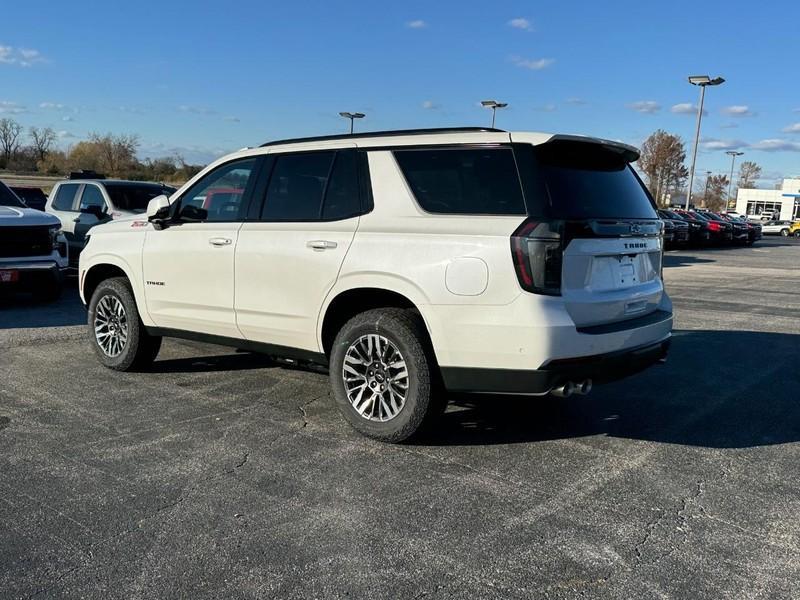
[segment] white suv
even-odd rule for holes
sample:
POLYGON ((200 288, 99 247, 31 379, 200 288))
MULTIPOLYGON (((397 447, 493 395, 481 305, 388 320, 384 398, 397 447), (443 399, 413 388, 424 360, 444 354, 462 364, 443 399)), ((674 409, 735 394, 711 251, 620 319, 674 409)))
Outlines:
POLYGON ((671 336, 672 308, 661 279, 662 227, 651 199, 630 165, 639 155, 634 148, 615 142, 584 137, 478 129, 387 132, 282 141, 236 152, 210 165, 170 197, 152 199, 145 215, 114 221, 94 228, 80 260, 80 285, 95 351, 103 365, 120 370, 139 369, 154 360, 163 336, 192 338, 329 366, 334 395, 346 419, 363 434, 386 441, 405 440, 445 408, 445 390, 539 395, 587 393, 593 383, 625 377, 665 358, 671 336))

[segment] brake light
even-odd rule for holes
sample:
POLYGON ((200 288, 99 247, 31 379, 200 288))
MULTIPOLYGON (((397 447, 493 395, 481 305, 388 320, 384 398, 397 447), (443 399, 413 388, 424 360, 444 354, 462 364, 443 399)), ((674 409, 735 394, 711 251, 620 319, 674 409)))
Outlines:
POLYGON ((521 287, 525 290, 533 293, 549 295, 561 295, 561 277, 563 253, 561 233, 551 230, 551 223, 525 220, 511 236, 511 248, 514 267, 521 287))
POLYGON ((712 221, 708 221, 708 226, 709 230, 714 231, 720 231, 722 227, 723 226, 719 223, 712 221))

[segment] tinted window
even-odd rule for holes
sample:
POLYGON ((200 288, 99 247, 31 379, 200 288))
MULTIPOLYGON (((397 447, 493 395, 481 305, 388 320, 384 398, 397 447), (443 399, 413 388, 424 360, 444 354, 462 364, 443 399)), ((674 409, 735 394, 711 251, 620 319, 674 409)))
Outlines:
POLYGON ((149 184, 113 183, 106 183, 105 187, 108 194, 115 209, 136 213, 140 213, 145 211, 150 200, 155 197, 163 194, 170 195, 175 191, 175 188, 165 186, 149 184))
POLYGON ((11 206, 21 208, 25 206, 19 199, 4 183, 0 182, 0 205, 5 206, 11 206))
POLYGON ((622 154, 614 149, 608 148, 592 143, 565 141, 556 141, 533 147, 534 176, 546 190, 549 217, 563 219, 608 218, 657 218, 655 210, 645 189, 622 154))
POLYGON ((191 217, 196 220, 207 221, 236 221, 241 219, 244 195, 248 184, 251 180, 255 170, 256 158, 250 158, 225 164, 208 173, 190 188, 181 198, 181 212, 185 215, 190 214, 186 207, 191 206, 191 217))
POLYGON ((103 208, 105 207, 105 200, 99 188, 95 185, 87 184, 84 188, 81 198, 79 209, 82 210, 90 206, 97 206, 103 208))
POLYGON ((393 153, 420 206, 430 213, 466 214, 520 215, 526 212, 513 153, 510 149, 495 148, 491 149, 454 149, 398 150, 393 153))
POLYGON ((322 216, 323 220, 336 220, 351 217, 360 213, 360 206, 358 172, 355 151, 341 151, 337 154, 328 184, 323 207, 322 216))
POLYGON ((261 217, 268 221, 302 221, 319 220, 321 213, 322 201, 335 152, 314 152, 312 153, 288 154, 277 157, 271 176, 261 217))
POLYGON ((57 193, 52 205, 54 209, 62 211, 73 211, 73 204, 79 185, 77 184, 64 184, 59 186, 57 193))

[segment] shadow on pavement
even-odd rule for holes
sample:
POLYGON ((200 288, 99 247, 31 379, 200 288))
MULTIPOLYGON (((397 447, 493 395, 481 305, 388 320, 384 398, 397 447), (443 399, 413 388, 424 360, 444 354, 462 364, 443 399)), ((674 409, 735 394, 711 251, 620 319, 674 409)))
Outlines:
POLYGON ((55 327, 86 325, 86 310, 79 297, 76 278, 68 278, 64 285, 61 297, 53 302, 39 302, 34 300, 31 294, 20 293, 16 294, 0 295, 0 329, 55 327))
POLYGON ((598 435, 716 448, 744 448, 800 441, 800 371, 796 366, 800 336, 774 333, 711 331, 676 331, 668 362, 625 380, 596 388, 590 395, 560 399, 552 397, 463 396, 453 398, 451 407, 435 430, 416 443, 423 445, 478 445, 520 443, 598 435))

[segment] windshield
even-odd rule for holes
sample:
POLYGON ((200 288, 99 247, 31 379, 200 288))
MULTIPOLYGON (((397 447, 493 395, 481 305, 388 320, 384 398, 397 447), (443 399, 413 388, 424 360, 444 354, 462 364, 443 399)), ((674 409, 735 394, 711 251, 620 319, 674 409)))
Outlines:
POLYGON ((173 193, 176 189, 169 186, 164 186, 157 184, 117 183, 109 183, 104 184, 107 192, 113 204, 115 209, 135 213, 141 213, 145 211, 150 200, 155 197, 164 194, 169 195, 173 193))
POLYGON ((4 183, 0 182, 0 206, 10 206, 20 208, 25 208, 26 206, 4 183))
POLYGON ((536 146, 534 152, 539 177, 546 188, 549 204, 550 217, 564 219, 601 219, 612 218, 657 219, 657 214, 646 190, 624 156, 616 149, 593 143, 569 141, 555 141, 536 146))

